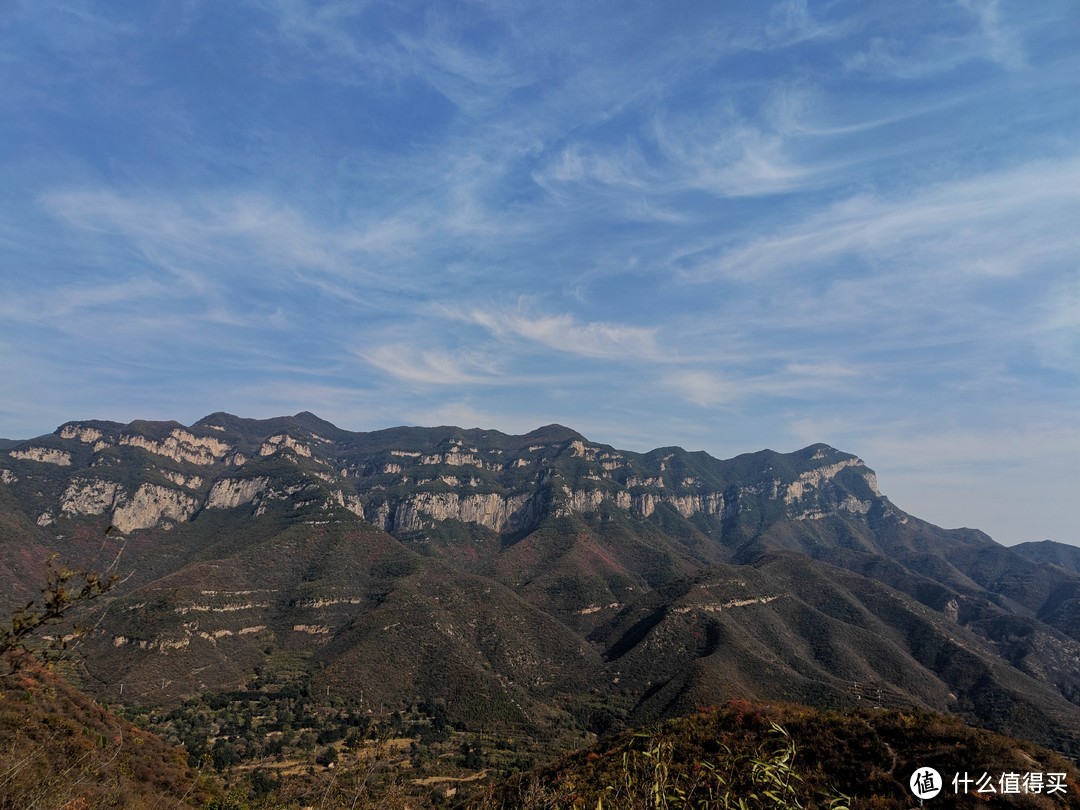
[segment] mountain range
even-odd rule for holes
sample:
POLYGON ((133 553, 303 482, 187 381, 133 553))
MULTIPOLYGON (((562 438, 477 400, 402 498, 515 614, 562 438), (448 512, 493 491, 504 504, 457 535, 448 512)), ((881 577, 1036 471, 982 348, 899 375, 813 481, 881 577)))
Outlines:
POLYGON ((366 433, 345 431, 307 412, 261 421, 216 412, 195 423, 76 421, 46 436, 0 444, 0 564, 9 608, 35 595, 49 555, 85 568, 115 566, 125 579, 93 612, 91 629, 74 648, 70 674, 85 691, 112 702, 175 707, 194 696, 301 684, 312 693, 347 700, 377 716, 423 701, 462 728, 485 728, 551 738, 570 728, 598 734, 625 724, 669 718, 733 698, 794 702, 832 709, 878 706, 934 709, 1071 754, 1080 753, 1080 551, 1051 542, 1005 548, 975 529, 943 530, 902 511, 878 490, 876 477, 860 458, 820 443, 789 454, 765 450, 724 460, 672 446, 638 454, 594 442, 558 424, 517 436, 481 429, 403 427, 366 433))

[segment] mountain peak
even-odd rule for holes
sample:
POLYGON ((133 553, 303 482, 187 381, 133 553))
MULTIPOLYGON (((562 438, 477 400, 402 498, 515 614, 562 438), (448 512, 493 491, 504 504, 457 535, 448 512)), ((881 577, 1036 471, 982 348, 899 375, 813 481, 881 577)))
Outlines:
POLYGON ((252 419, 241 417, 222 411, 212 413, 195 422, 191 427, 206 427, 244 433, 252 431, 259 432, 275 431, 286 429, 292 424, 315 433, 340 431, 336 426, 306 410, 291 416, 283 416, 264 419, 252 419))
POLYGON ((830 445, 818 442, 791 453, 792 457, 806 461, 829 463, 851 460, 861 463, 860 459, 854 454, 840 450, 830 445))
POLYGON ((223 426, 241 421, 241 417, 223 411, 219 411, 210 414, 193 423, 192 427, 201 426, 223 426))
POLYGON ((552 423, 535 429, 524 435, 523 438, 534 440, 549 442, 557 442, 573 440, 586 440, 583 435, 572 429, 557 423, 552 423))
POLYGON ((172 703, 205 689, 228 689, 306 656, 321 687, 353 684, 378 705, 403 706, 416 695, 458 706, 455 723, 554 715, 549 696, 612 685, 613 705, 638 718, 725 699, 732 689, 852 704, 851 682, 873 683, 905 705, 975 706, 967 713, 988 723, 1019 715, 1041 739, 1068 741, 1080 725, 1080 710, 1068 702, 1077 680, 1068 662, 1080 659, 1080 551, 1037 544, 1011 552, 976 531, 940 529, 898 510, 877 491, 875 474, 856 456, 819 443, 788 454, 765 449, 726 460, 668 445, 642 454, 596 442, 561 424, 548 424, 521 435, 447 426, 348 431, 305 411, 266 419, 247 419, 216 411, 188 428, 176 422, 67 422, 54 433, 0 451, 0 596, 18 604, 36 577, 31 561, 81 546, 124 555, 135 588, 84 645, 103 694, 125 681, 134 692, 172 703), (1022 654, 1048 674, 1037 683, 1012 662, 1022 654), (159 652, 165 649, 176 677, 162 686, 159 652), (978 701, 983 679, 990 679, 1003 701, 978 701), (143 611, 149 593, 166 599, 163 610, 143 611), (924 639, 932 639, 940 666, 927 665, 924 639), (770 639, 765 659, 753 652, 762 636, 770 639))
POLYGON ((309 411, 305 410, 296 414, 291 417, 292 421, 300 426, 315 432, 335 432, 339 430, 337 426, 330 422, 309 411))

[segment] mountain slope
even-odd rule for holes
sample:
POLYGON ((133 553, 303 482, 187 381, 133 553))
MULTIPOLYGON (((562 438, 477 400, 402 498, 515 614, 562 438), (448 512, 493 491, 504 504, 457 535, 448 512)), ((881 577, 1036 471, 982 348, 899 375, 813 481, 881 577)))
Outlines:
MULTIPOLYGON (((0 452, 0 564, 16 583, 32 582, 35 562, 54 550, 72 563, 100 566, 119 557, 130 578, 81 647, 85 687, 113 699, 176 704, 190 695, 260 682, 297 680, 384 713, 420 699, 445 703, 452 720, 471 726, 493 722, 537 732, 557 726, 602 730, 622 718, 655 718, 735 695, 796 699, 826 706, 851 705, 869 687, 898 704, 937 708, 1066 749, 1080 749, 1080 601, 1080 575, 1029 559, 974 530, 943 530, 902 512, 878 491, 874 473, 856 456, 819 444, 788 454, 766 450, 724 460, 670 446, 639 455, 592 442, 569 428, 553 424, 519 437, 481 429, 402 427, 368 433, 351 433, 307 413, 258 421, 217 412, 188 427, 171 422, 74 422, 0 452)), ((12 603, 25 596, 25 584, 4 595, 12 603)))
POLYGON ((1011 547, 1012 551, 1031 561, 1039 563, 1048 563, 1060 566, 1072 573, 1080 573, 1080 547, 1048 540, 1023 543, 1011 547))
POLYGON ((1080 806, 1077 784, 1080 777, 1073 762, 1025 742, 967 727, 954 718, 918 711, 863 709, 846 713, 820 712, 797 706, 734 701, 720 709, 711 708, 617 737, 506 781, 488 796, 467 806, 481 808, 647 807, 655 793, 686 796, 689 807, 725 807, 724 794, 748 800, 750 807, 793 806, 824 807, 843 796, 855 798, 852 807, 910 808, 913 800, 908 780, 917 769, 933 767, 945 782, 935 802, 948 807, 1010 807, 1043 808, 1080 806), (1002 774, 1015 774, 1019 784, 1030 773, 1039 774, 1039 793, 1002 792, 1002 774), (980 781, 987 773, 993 793, 980 781))
POLYGON ((32 661, 23 661, 20 671, 0 678, 0 808, 50 807, 199 808, 222 793, 220 787, 188 766, 186 752, 117 717, 32 661))
POLYGON ((650 720, 691 711, 695 706, 719 703, 734 694, 757 699, 793 701, 823 707, 852 708, 864 701, 895 707, 925 707, 952 712, 988 728, 1005 729, 1042 743, 1073 748, 1080 744, 1076 708, 1049 683, 1037 681, 1003 661, 986 641, 939 613, 871 579, 826 565, 807 565, 805 559, 791 552, 769 553, 750 565, 710 567, 648 593, 590 636, 602 649, 620 691, 641 697, 630 715, 637 720, 650 720))

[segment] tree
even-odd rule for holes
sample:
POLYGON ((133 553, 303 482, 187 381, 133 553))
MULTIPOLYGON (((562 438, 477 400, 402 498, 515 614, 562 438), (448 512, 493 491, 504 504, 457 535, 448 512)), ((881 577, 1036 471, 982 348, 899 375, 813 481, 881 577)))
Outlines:
MULTIPOLYGON (((94 572, 69 568, 58 563, 58 555, 54 554, 46 562, 47 569, 46 584, 41 590, 42 601, 32 600, 13 614, 10 619, 0 630, 0 657, 5 658, 12 671, 19 667, 18 658, 9 654, 20 650, 33 653, 28 642, 45 628, 61 623, 73 609, 112 590, 121 579, 115 574, 103 576, 94 572)), ((66 647, 66 640, 60 640, 61 648, 66 647)))
POLYGON ((262 768, 256 768, 252 773, 250 779, 252 789, 257 797, 265 796, 273 792, 281 787, 281 780, 272 778, 268 772, 262 768))
POLYGON ((231 742, 223 738, 219 738, 215 742, 211 750, 211 757, 213 765, 219 772, 240 761, 240 757, 235 747, 231 742))

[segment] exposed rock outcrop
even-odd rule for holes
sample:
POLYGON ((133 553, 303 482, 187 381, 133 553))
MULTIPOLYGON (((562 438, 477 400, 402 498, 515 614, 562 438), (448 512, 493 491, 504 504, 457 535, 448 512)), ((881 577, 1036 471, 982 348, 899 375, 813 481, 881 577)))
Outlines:
POLYGON ((198 489, 203 485, 204 479, 197 475, 192 475, 188 476, 178 472, 163 470, 162 475, 168 480, 177 485, 186 487, 192 489, 198 489))
POLYGON ((722 515, 725 510, 725 499, 722 492, 710 492, 709 493, 688 495, 668 495, 663 498, 664 502, 670 504, 682 517, 687 518, 700 513, 708 515, 722 515))
POLYGON ((563 487, 564 497, 560 510, 562 514, 585 514, 596 512, 604 502, 612 503, 617 507, 634 513, 642 517, 650 517, 660 503, 669 504, 682 516, 688 518, 696 514, 719 515, 725 511, 725 502, 723 494, 718 492, 688 495, 678 495, 667 493, 643 492, 633 494, 625 489, 610 490, 606 489, 582 490, 563 487))
POLYGON ((122 533, 155 526, 164 519, 185 523, 197 509, 197 501, 185 493, 168 488, 151 484, 142 484, 130 498, 124 498, 113 514, 113 523, 122 533))
POLYGON ((51 448, 39 447, 31 447, 21 450, 14 450, 10 452, 10 456, 15 459, 35 461, 63 466, 71 466, 72 462, 72 458, 69 452, 51 448))
POLYGON ((60 507, 62 512, 67 515, 98 515, 103 514, 113 508, 119 488, 115 482, 98 479, 74 478, 61 497, 60 507))
MULTIPOLYGON (((727 519, 778 501, 791 519, 812 520, 832 515, 867 516, 879 498, 874 475, 860 460, 820 445, 808 463, 802 455, 797 478, 779 475, 748 480, 740 475, 726 483, 722 462, 711 472, 706 461, 672 451, 660 457, 620 452, 573 436, 564 441, 500 446, 451 436, 431 442, 418 433, 412 446, 395 442, 365 451, 296 427, 285 430, 279 424, 259 435, 220 431, 207 437, 198 426, 190 430, 170 424, 154 428, 138 422, 122 431, 74 422, 59 427, 58 437, 97 448, 115 441, 171 460, 169 467, 155 466, 150 481, 130 484, 127 491, 116 483, 76 474, 46 518, 115 513, 117 526, 127 531, 189 520, 200 507, 225 510, 252 503, 257 517, 280 503, 294 509, 343 507, 390 532, 419 532, 444 519, 476 524, 497 532, 515 532, 535 526, 547 515, 588 515, 610 506, 649 519, 664 505, 687 520, 699 516, 727 519), (286 483, 269 470, 246 478, 217 478, 221 471, 193 470, 189 465, 234 467, 247 462, 246 452, 256 459, 284 454, 298 463, 308 458, 322 468, 302 463, 302 478, 286 483), (856 476, 837 476, 851 467, 861 473, 869 489, 860 486, 856 476)), ((9 451, 9 457, 67 466, 75 463, 69 451, 39 446, 9 451)), ((114 466, 118 461, 109 454, 97 455, 91 466, 114 466)), ((15 483, 15 472, 4 470, 0 481, 15 483)))
POLYGON ((263 456, 271 455, 285 448, 290 449, 298 455, 307 458, 312 458, 312 453, 310 447, 300 442, 285 434, 280 434, 271 437, 264 442, 260 449, 259 454, 263 456))
POLYGON ((494 493, 471 493, 467 494, 422 492, 397 503, 391 516, 389 509, 376 509, 372 517, 381 518, 384 528, 400 531, 419 531, 433 520, 453 519, 468 523, 476 523, 497 532, 510 528, 520 527, 528 520, 531 513, 525 508, 532 496, 528 494, 505 496, 494 493))
MULTIPOLYGON (((841 470, 851 467, 864 467, 863 462, 857 458, 852 458, 804 472, 800 476, 798 480, 788 485, 784 497, 786 503, 791 504, 807 495, 812 490, 819 489, 822 484, 832 480, 841 470)), ((867 471, 871 486, 877 495, 876 476, 867 471)))
POLYGON ((219 461, 233 449, 230 445, 214 437, 198 437, 179 428, 173 430, 169 436, 160 442, 137 434, 121 435, 119 444, 138 447, 150 452, 176 461, 204 465, 211 465, 219 461))
POLYGON ((250 503, 265 491, 270 481, 264 477, 238 479, 234 478, 220 480, 213 485, 206 501, 206 508, 233 508, 246 503, 250 503))
POLYGON ((477 456, 470 453, 463 453, 456 447, 452 447, 449 451, 445 453, 422 456, 420 463, 424 465, 474 466, 481 468, 485 466, 483 460, 477 456))
POLYGON ((93 444, 102 439, 104 434, 98 429, 77 424, 67 424, 62 427, 59 434, 62 439, 76 439, 87 444, 93 444))

